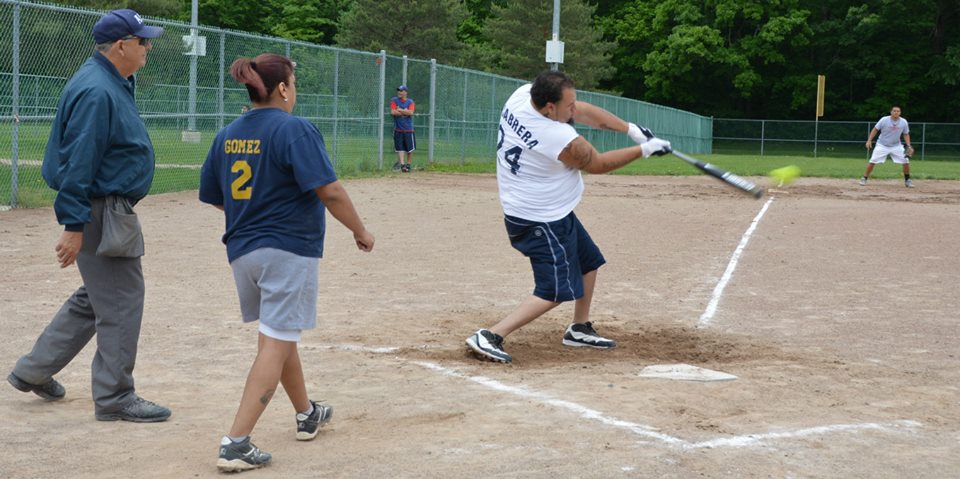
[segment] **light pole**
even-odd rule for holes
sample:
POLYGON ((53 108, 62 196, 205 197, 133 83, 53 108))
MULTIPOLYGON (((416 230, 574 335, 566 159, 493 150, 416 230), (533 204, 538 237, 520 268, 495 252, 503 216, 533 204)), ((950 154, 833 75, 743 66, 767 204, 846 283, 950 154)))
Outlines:
POLYGON ((550 64, 552 70, 557 70, 559 65, 563 63, 564 50, 564 46, 563 42, 559 40, 560 16, 560 0, 554 0, 552 31, 552 38, 546 42, 546 57, 545 61, 550 64))

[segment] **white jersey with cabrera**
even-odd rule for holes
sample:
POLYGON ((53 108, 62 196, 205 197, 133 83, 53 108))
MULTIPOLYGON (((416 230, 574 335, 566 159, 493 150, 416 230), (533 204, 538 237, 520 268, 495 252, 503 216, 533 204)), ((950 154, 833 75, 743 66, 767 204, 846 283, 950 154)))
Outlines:
POLYGON ((584 186, 580 170, 567 167, 558 157, 564 148, 579 135, 571 125, 551 120, 536 110, 531 101, 531 83, 517 89, 506 102, 499 123, 497 151, 497 173, 500 201, 506 215, 539 222, 552 222, 566 217, 580 202, 584 186))

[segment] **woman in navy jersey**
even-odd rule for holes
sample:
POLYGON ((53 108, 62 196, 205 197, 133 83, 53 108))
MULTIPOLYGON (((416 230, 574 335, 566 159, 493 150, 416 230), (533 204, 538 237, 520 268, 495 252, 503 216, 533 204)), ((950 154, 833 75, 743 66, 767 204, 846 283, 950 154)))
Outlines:
POLYGON ((231 65, 231 75, 246 87, 254 107, 221 130, 215 138, 201 171, 199 199, 224 211, 226 227, 223 239, 238 291, 243 322, 259 321, 258 353, 247 378, 240 405, 229 433, 221 439, 217 468, 226 471, 240 471, 265 466, 272 458, 249 441, 251 432, 280 383, 295 407, 298 440, 312 440, 332 415, 332 406, 309 400, 297 347, 302 331, 316 326, 318 263, 323 253, 326 210, 353 233, 359 250, 370 252, 375 238, 365 228, 342 184, 338 181, 326 151, 323 137, 313 124, 291 114, 296 103, 295 63, 277 54, 263 54, 253 59, 240 58, 231 65))

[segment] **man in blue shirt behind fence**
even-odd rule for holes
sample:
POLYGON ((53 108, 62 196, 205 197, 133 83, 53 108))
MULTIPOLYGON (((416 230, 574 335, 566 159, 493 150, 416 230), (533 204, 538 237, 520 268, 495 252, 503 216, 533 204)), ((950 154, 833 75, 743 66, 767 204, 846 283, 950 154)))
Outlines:
POLYGON ((410 172, 412 168, 412 155, 416 147, 413 117, 415 110, 415 102, 407 97, 408 89, 404 84, 397 88, 397 96, 393 97, 390 104, 391 114, 394 118, 394 136, 395 150, 398 155, 398 160, 393 169, 404 172, 410 172))

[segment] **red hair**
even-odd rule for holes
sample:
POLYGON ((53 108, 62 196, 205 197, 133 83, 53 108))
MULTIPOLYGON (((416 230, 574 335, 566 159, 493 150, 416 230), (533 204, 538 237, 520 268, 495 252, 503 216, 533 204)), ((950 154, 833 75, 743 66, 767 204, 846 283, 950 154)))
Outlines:
POLYGON ((238 82, 244 84, 247 88, 250 100, 256 103, 263 103, 269 101, 270 96, 280 82, 288 82, 293 72, 295 64, 289 59, 283 56, 271 53, 264 53, 253 59, 245 58, 240 58, 234 61, 230 68, 231 76, 238 82))

